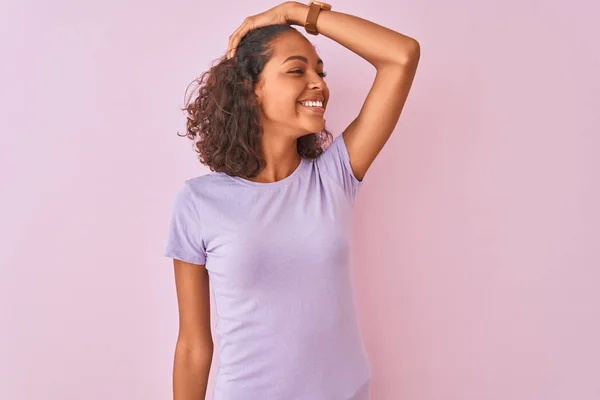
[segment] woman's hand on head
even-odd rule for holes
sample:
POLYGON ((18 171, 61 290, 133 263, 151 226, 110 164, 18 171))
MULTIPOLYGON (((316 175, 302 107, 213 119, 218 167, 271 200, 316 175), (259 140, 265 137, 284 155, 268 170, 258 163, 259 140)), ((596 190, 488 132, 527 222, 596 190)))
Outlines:
POLYGON ((266 26, 278 24, 291 24, 292 20, 288 17, 290 9, 294 6, 293 1, 286 1, 264 12, 252 16, 246 17, 241 25, 230 35, 227 52, 227 59, 232 58, 235 54, 238 45, 242 38, 251 30, 266 26))

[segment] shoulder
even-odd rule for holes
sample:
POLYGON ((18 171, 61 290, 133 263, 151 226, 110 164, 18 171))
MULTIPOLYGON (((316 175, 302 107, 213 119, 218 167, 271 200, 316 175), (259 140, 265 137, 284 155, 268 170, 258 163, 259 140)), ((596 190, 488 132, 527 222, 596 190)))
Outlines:
POLYGON ((223 173, 211 172, 210 173, 190 178, 184 181, 184 187, 194 196, 204 196, 227 189, 229 187, 234 183, 230 177, 223 173))
POLYGON ((349 155, 344 138, 343 133, 334 138, 331 143, 315 161, 320 174, 328 176, 332 180, 345 191, 351 202, 353 202, 356 195, 362 185, 363 181, 359 181, 354 175, 351 167, 349 155))

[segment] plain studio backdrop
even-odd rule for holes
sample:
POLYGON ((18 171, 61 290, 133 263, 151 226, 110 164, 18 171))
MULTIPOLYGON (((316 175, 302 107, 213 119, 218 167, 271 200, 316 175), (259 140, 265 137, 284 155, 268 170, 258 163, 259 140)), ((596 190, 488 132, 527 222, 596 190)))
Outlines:
MULTIPOLYGON (((422 56, 413 87, 395 132, 367 174, 356 204, 353 252, 359 316, 372 366, 372 400, 594 400, 600 398, 600 161, 600 53, 598 49, 600 5, 595 1, 346 1, 332 2, 334 10, 363 17, 419 40, 422 56)), ((172 263, 162 255, 171 199, 184 180, 210 171, 198 162, 189 140, 175 135, 185 129, 184 90, 227 49, 228 38, 246 16, 259 13, 277 4, 270 1, 59 1, 4 0, 0 7, 0 177, 2 186, 0 216, 0 398, 4 400, 162 400, 171 398, 171 372, 178 323, 172 263)), ((376 73, 370 64, 325 36, 311 37, 324 61, 332 96, 326 122, 336 137, 358 113, 376 73)))

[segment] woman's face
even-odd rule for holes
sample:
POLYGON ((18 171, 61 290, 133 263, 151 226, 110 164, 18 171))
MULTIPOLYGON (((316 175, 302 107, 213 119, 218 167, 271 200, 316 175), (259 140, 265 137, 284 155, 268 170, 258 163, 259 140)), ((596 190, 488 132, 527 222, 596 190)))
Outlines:
POLYGON ((329 99, 329 90, 324 80, 324 73, 323 64, 312 45, 307 39, 297 32, 284 32, 273 44, 274 51, 271 59, 266 63, 255 91, 261 106, 260 116, 264 131, 296 137, 323 131, 325 124, 323 111, 329 99), (302 99, 319 98, 322 102, 322 108, 299 104, 302 99))

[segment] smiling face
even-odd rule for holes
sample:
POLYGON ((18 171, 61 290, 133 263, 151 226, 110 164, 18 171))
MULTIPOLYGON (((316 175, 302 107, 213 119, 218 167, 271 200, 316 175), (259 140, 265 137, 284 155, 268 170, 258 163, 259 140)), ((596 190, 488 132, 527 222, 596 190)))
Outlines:
POLYGON ((304 36, 297 32, 285 32, 272 43, 273 56, 265 65, 255 91, 261 105, 260 116, 265 135, 271 132, 296 137, 319 132, 324 129, 324 110, 329 99, 329 90, 324 80, 324 66, 313 46, 304 36), (310 99, 320 100, 321 104, 315 102, 300 104, 301 100, 310 99))

